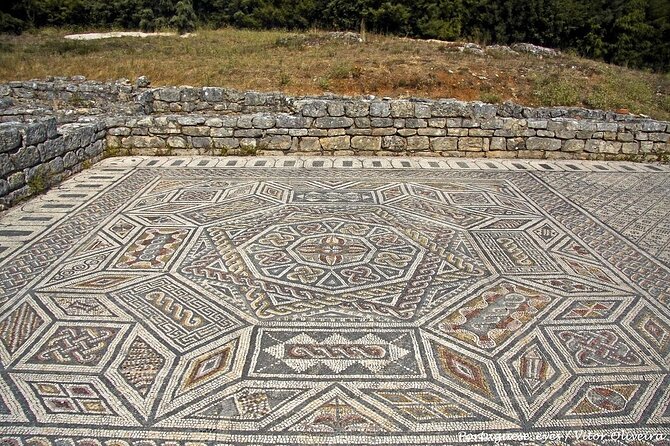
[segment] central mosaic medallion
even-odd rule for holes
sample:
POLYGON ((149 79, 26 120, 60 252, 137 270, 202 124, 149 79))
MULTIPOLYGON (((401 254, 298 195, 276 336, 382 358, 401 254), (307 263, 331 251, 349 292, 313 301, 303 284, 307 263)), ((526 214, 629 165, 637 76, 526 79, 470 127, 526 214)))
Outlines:
POLYGON ((274 225, 238 247, 237 251, 257 277, 292 286, 302 287, 326 293, 338 294, 407 280, 423 258, 424 250, 418 245, 396 230, 387 226, 361 223, 339 218, 332 218, 321 221, 274 225))

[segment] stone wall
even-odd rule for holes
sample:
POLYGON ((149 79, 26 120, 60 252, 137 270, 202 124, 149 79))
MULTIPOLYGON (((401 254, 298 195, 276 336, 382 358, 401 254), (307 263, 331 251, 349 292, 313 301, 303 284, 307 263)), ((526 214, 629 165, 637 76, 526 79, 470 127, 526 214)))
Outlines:
POLYGON ((39 121, 24 123, 0 123, 0 210, 44 190, 76 172, 81 170, 88 164, 99 161, 103 155, 106 131, 104 122, 65 124, 58 127, 55 118, 49 118, 39 121))
POLYGON ((149 80, 142 76, 133 83, 126 79, 105 83, 75 77, 11 82, 0 86, 0 134, 0 205, 13 203, 60 180, 103 156, 138 154, 187 155, 409 155, 467 157, 668 161, 670 154, 670 124, 643 117, 577 108, 529 108, 510 103, 498 105, 450 100, 396 99, 369 97, 350 98, 330 95, 294 98, 278 93, 243 92, 217 87, 175 87, 151 88, 149 80))
POLYGON ((202 154, 222 155, 231 154, 415 155, 507 158, 657 160, 666 158, 670 152, 668 123, 613 113, 575 108, 532 109, 508 103, 499 106, 475 102, 411 100, 385 100, 374 98, 290 98, 278 94, 242 93, 220 88, 186 88, 149 89, 138 96, 148 114, 142 117, 112 118, 108 120, 108 146, 119 153, 202 154))

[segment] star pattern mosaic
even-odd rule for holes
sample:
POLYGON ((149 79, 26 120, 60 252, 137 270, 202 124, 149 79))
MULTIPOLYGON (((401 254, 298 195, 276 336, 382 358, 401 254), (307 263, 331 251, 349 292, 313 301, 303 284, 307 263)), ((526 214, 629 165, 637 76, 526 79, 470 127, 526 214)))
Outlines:
POLYGON ((0 216, 0 443, 4 445, 39 444, 195 444, 273 445, 290 444, 417 444, 486 443, 483 432, 509 439, 509 444, 541 444, 546 435, 570 445, 583 431, 602 438, 625 434, 670 439, 670 280, 668 234, 663 233, 670 210, 670 172, 546 172, 524 163, 525 169, 328 167, 323 165, 241 167, 206 158, 172 163, 149 158, 105 161, 46 194, 0 216), (597 203, 588 191, 624 181, 633 189, 597 203), (637 186, 645 193, 641 200, 631 200, 637 186))

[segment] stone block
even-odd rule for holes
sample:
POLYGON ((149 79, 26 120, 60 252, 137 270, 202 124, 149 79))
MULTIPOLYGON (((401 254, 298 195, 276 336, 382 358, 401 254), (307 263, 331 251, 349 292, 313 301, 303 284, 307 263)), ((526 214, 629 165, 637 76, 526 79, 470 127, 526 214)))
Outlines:
POLYGON ((347 150, 351 149, 351 137, 347 136, 336 136, 334 137, 330 137, 322 138, 320 142, 323 149, 328 151, 332 151, 347 150))
POLYGON ((299 116, 284 115, 280 115, 276 117, 276 127, 281 128, 293 129, 304 128, 309 128, 314 120, 311 118, 299 116))
POLYGON ((239 147, 241 142, 236 138, 212 138, 214 148, 219 149, 234 149, 239 147))
POLYGON ((616 123, 598 122, 600 123, 596 123, 596 130, 600 132, 600 131, 605 132, 612 132, 616 133, 618 130, 618 124, 616 123))
POLYGON ((417 132, 418 135, 423 136, 431 136, 435 137, 440 136, 446 136, 446 129, 442 128, 437 128, 430 127, 426 128, 419 128, 417 132))
POLYGON ((0 177, 4 178, 11 172, 17 169, 10 158, 9 154, 0 154, 0 177))
POLYGON ((431 104, 431 117, 444 117, 448 118, 461 117, 468 117, 472 115, 472 110, 466 103, 458 101, 439 101, 431 104))
POLYGON ((180 125, 185 126, 199 126, 203 124, 205 124, 206 119, 205 117, 197 116, 178 116, 177 121, 180 125))
POLYGON ((632 133, 625 132, 623 133, 617 133, 617 140, 619 141, 626 142, 630 142, 634 141, 634 134, 632 133))
POLYGON ((158 91, 158 98, 163 101, 168 102, 176 102, 180 101, 181 93, 180 89, 176 88, 163 88, 158 91))
POLYGON ((413 118, 415 113, 414 103, 409 101, 399 100, 391 102, 391 116, 395 118, 413 118))
POLYGON ((487 152, 486 151, 485 155, 487 158, 504 159, 512 159, 517 157, 519 152, 515 151, 507 151, 491 150, 487 152))
POLYGON ((261 146, 265 146, 269 150, 282 151, 291 149, 292 143, 292 137, 285 135, 277 135, 275 136, 267 137, 261 140, 261 146))
POLYGON ((210 148, 212 145, 212 138, 208 137, 194 137, 192 138, 191 139, 191 143, 194 148, 200 148, 198 149, 206 148, 210 148))
POLYGON ((409 128, 413 128, 415 129, 428 127, 428 123, 425 119, 409 118, 405 120, 405 127, 409 128))
POLYGON ((201 97, 203 101, 210 102, 220 102, 224 101, 225 97, 225 93, 223 88, 213 87, 202 87, 202 93, 201 97))
POLYGON ((627 154, 635 154, 639 153, 640 143, 638 142, 626 142, 622 143, 622 153, 627 154))
POLYGON ((491 138, 490 148, 488 148, 492 151, 502 151, 506 150, 506 139, 501 137, 493 137, 495 138, 491 138))
POLYGON ((603 140, 594 139, 586 141, 585 151, 590 153, 615 154, 619 153, 622 147, 622 143, 620 142, 607 141, 603 140))
POLYGON ((440 137, 442 138, 431 138, 430 145, 431 143, 431 149, 436 152, 454 151, 458 151, 458 138, 440 137))
POLYGON ((529 119, 528 118, 527 123, 528 128, 533 129, 547 129, 548 127, 548 122, 550 121, 543 119, 529 119))
POLYGON ((304 104, 301 111, 303 116, 308 117, 318 118, 323 117, 327 115, 327 103, 324 101, 311 101, 304 104))
POLYGON ((526 148, 530 151, 556 151, 561 149, 562 144, 560 140, 556 139, 549 138, 531 137, 526 142, 526 148))
POLYGON ((263 131, 260 129, 237 129, 239 130, 234 130, 234 136, 238 138, 258 138, 263 136, 263 131))
POLYGON ((320 152, 322 148, 319 137, 301 137, 299 145, 299 150, 305 152, 320 152))
POLYGON ((173 137, 168 137, 166 143, 168 148, 186 148, 187 146, 187 142, 185 138, 177 136, 171 136, 173 137))
POLYGON ((10 191, 16 190, 22 187, 26 184, 25 181, 25 175, 23 171, 12 173, 7 179, 10 191))
POLYGON ((428 120, 428 123, 429 127, 438 128, 442 128, 446 127, 447 123, 447 119, 443 118, 433 118, 428 120))
POLYGON ((234 132, 233 128, 222 127, 220 128, 211 128, 209 135, 212 137, 218 137, 216 138, 225 137, 232 137, 234 133, 234 132))
POLYGON ((377 102, 379 101, 370 103, 370 116, 378 118, 386 118, 390 116, 391 112, 390 103, 388 102, 377 102))
POLYGON ((258 115, 253 117, 252 122, 252 127, 259 129, 267 129, 275 127, 275 117, 271 115, 258 115))
POLYGON ((40 155, 38 150, 36 146, 30 146, 26 147, 22 147, 15 153, 9 155, 9 159, 14 167, 19 170, 34 166, 40 163, 40 155))
POLYGON ((359 117, 354 119, 354 123, 357 128, 365 129, 369 129, 371 127, 371 123, 370 118, 364 117, 359 117))
POLYGON ((382 137, 362 136, 354 136, 351 140, 351 145, 354 149, 361 150, 366 150, 377 151, 381 149, 382 137))
POLYGON ((315 120, 314 127, 322 129, 345 128, 351 127, 354 123, 354 119, 347 117, 322 117, 315 120))
POLYGON ((371 117, 370 122, 371 127, 379 128, 388 127, 393 127, 394 121, 392 118, 372 118, 371 117))
POLYGON ((399 136, 384 136, 382 139, 382 148, 386 150, 394 152, 398 152, 405 151, 407 147, 407 139, 403 137, 399 136))
POLYGON ((383 127, 381 128, 373 128, 371 134, 374 136, 389 136, 394 135, 398 132, 395 128, 391 127, 383 127))
POLYGON ((407 138, 407 149, 410 151, 426 151, 430 149, 430 139, 426 136, 412 136, 407 138))
POLYGON ((432 117, 431 108, 429 103, 415 103, 415 115, 414 113, 415 118, 420 119, 428 119, 432 117))
POLYGON ((458 144, 458 149, 461 151, 488 151, 489 147, 489 140, 485 138, 475 137, 464 137, 459 139, 458 144))
POLYGON ((585 142, 583 140, 571 139, 573 140, 568 140, 563 143, 561 151, 565 152, 572 152, 572 153, 585 151, 584 150, 585 146, 585 142))
POLYGON ((338 101, 330 101, 328 104, 327 109, 328 111, 328 115, 332 117, 339 117, 344 116, 345 112, 344 104, 338 101))
POLYGON ((350 102, 345 103, 344 108, 345 106, 345 112, 346 116, 354 118, 360 118, 369 116, 370 112, 370 104, 366 102, 360 101, 350 102))
POLYGON ((131 133, 131 129, 127 127, 118 127, 114 128, 110 128, 107 133, 112 136, 129 136, 131 133))
POLYGON ((18 127, 13 124, 0 124, 0 153, 12 151, 19 147, 21 144, 22 138, 20 133, 18 127))
POLYGON ((47 127, 44 123, 36 122, 35 123, 31 123, 25 126, 24 131, 24 143, 26 146, 35 145, 46 141, 47 137, 47 127))
POLYGON ((201 137, 210 135, 210 128, 205 126, 186 126, 182 128, 182 132, 184 135, 191 136, 201 137))

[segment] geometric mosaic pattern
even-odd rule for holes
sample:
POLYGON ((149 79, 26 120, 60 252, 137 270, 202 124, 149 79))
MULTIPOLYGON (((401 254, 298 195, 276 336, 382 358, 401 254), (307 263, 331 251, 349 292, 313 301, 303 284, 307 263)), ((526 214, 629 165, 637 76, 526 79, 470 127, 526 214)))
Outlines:
POLYGON ((664 169, 636 172, 547 172, 529 163, 495 164, 496 168, 445 169, 425 161, 409 167, 341 164, 333 169, 320 161, 271 167, 273 159, 256 159, 239 168, 232 159, 137 159, 108 160, 0 217, 0 443, 5 444, 268 444, 489 444, 499 439, 511 444, 544 444, 548 438, 563 444, 610 444, 663 444, 670 439, 670 237, 666 231, 670 208, 670 173, 664 169), (34 235, 20 242, 2 234, 20 227, 34 235), (624 183, 627 190, 598 201, 595 195, 624 183))

